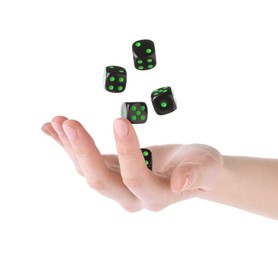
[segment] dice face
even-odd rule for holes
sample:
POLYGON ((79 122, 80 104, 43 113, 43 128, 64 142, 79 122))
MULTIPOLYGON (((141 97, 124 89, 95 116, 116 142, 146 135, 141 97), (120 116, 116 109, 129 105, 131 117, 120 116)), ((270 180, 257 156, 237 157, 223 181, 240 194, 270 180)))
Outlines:
POLYGON ((167 86, 168 87, 163 87, 155 90, 152 92, 151 97, 152 102, 155 112, 159 115, 164 115, 172 112, 176 110, 177 108, 176 102, 172 91, 171 87, 167 86))
POLYGON ((141 148, 142 154, 144 158, 146 166, 148 167, 148 169, 152 170, 152 154, 151 150, 150 150, 146 148, 141 148))
POLYGON ((146 40, 140 40, 133 43, 132 47, 134 63, 135 68, 139 70, 148 70, 154 68, 156 65, 156 58, 155 47, 153 41, 145 39, 146 40))
POLYGON ((146 103, 142 102, 125 102, 122 104, 121 111, 121 116, 127 119, 133 124, 138 124, 145 123, 147 120, 148 115, 148 111, 146 103))
POLYGON ((104 73, 104 82, 105 90, 112 93, 120 93, 124 91, 126 87, 127 76, 126 69, 122 67, 118 66, 107 66, 104 73))

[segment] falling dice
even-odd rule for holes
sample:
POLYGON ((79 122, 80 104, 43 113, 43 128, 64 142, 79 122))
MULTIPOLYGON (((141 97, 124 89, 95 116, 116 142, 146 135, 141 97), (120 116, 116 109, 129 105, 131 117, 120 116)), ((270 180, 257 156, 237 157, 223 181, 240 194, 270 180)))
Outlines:
POLYGON ((167 86, 168 87, 163 87, 155 90, 152 92, 151 97, 152 102, 155 112, 159 115, 164 115, 172 112, 176 110, 177 108, 176 102, 174 98, 173 91, 172 93, 171 87, 167 86))
POLYGON ((145 163, 148 168, 148 169, 152 170, 152 154, 151 150, 150 150, 146 148, 141 148, 142 153, 145 161, 145 163))
POLYGON ((105 70, 104 77, 105 84, 104 82, 105 88, 106 90, 113 93, 120 93, 124 91, 126 86, 127 76, 126 69, 122 68, 124 67, 116 66, 107 66, 105 70))
POLYGON ((149 40, 140 40, 135 42, 134 42, 132 46, 134 63, 135 68, 139 70, 148 70, 154 68, 156 65, 156 58, 155 47, 153 41, 149 40))
POLYGON ((124 102, 122 105, 121 109, 121 113, 122 117, 126 118, 133 124, 139 124, 147 122, 148 112, 146 103, 142 102, 124 102))

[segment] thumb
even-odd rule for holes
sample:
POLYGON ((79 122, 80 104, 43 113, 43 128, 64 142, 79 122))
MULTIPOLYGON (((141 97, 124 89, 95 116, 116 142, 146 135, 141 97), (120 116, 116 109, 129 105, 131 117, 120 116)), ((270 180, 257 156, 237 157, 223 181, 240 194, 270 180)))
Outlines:
POLYGON ((188 190, 194 190, 198 189, 201 190, 206 191, 210 190, 214 188, 218 182, 220 178, 222 169, 221 165, 215 160, 211 159, 209 162, 191 163, 184 163, 180 165, 174 169, 171 178, 171 190, 176 193, 182 192, 188 190))
POLYGON ((180 165, 176 168, 173 171, 170 182, 172 192, 178 193, 183 191, 188 190, 193 187, 193 183, 196 183, 197 176, 196 171, 196 169, 198 166, 191 163, 185 163, 180 165))

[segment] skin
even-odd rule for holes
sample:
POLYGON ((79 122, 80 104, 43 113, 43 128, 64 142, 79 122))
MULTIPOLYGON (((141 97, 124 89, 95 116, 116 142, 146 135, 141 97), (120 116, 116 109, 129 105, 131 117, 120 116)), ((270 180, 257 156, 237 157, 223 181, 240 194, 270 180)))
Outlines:
POLYGON ((121 118, 115 120, 113 127, 117 151, 117 155, 102 155, 96 146, 93 139, 81 124, 75 120, 70 120, 62 116, 55 116, 52 121, 44 124, 42 128, 43 132, 50 136, 63 147, 73 162, 78 173, 85 178, 90 187, 107 197, 116 201, 126 210, 132 212, 147 209, 153 211, 158 211, 172 204, 194 197, 205 199, 228 205, 278 220, 278 160, 257 158, 223 156, 214 148, 206 145, 198 144, 185 145, 178 144, 161 145, 146 147, 152 151, 153 161, 153 167, 152 172, 147 168, 141 152, 138 138, 132 125, 128 120, 121 118))

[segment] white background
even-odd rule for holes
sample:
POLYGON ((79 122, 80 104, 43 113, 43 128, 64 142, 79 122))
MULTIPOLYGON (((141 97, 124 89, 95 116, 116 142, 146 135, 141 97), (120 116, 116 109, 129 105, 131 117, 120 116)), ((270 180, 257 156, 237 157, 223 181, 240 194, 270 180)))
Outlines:
POLYGON ((142 146, 171 143, 204 143, 215 147, 223 154, 278 158, 277 94, 278 80, 278 6, 277 1, 236 0, 232 1, 114 1, 110 0, 102 1, 24 1, 0 0, 0 153, 0 259, 136 259, 277 259, 278 226, 275 221, 223 205, 195 199, 176 204, 158 213, 143 211, 136 213, 127 213, 116 203, 103 197, 88 187, 84 180, 76 173, 72 164, 63 150, 40 130, 42 125, 56 115, 63 115, 81 121, 92 135, 103 153, 115 153, 112 125, 114 119, 120 116, 120 104, 125 101, 145 101, 149 106, 149 118, 146 124, 135 126, 142 146), (142 72, 133 67, 131 48, 132 42, 146 38, 155 41, 158 65, 153 70, 142 72), (179 108, 173 113, 162 117, 155 114, 151 107, 150 98, 151 90, 166 85, 173 86, 179 108), (128 86, 123 94, 110 94, 103 89, 103 72, 106 65, 120 65, 128 70, 128 86))

